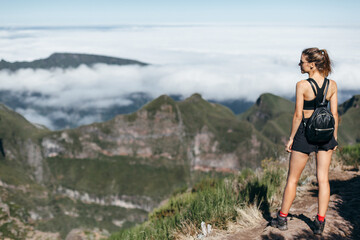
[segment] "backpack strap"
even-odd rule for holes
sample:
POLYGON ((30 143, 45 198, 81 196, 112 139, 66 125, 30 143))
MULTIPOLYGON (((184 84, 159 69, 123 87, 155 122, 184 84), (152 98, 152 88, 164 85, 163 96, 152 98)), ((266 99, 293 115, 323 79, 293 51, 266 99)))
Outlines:
MULTIPOLYGON (((316 109, 316 105, 317 93, 314 87, 314 83, 319 93, 320 89, 321 90, 314 79, 310 78, 307 79, 307 80, 310 84, 312 88, 315 95, 315 107, 316 109)), ((329 79, 326 78, 324 79, 326 87, 323 95, 323 99, 321 105, 324 105, 329 85, 329 79)), ((304 126, 306 127, 306 124, 304 120, 304 111, 302 111, 302 118, 304 126)))
POLYGON ((326 104, 325 103, 327 93, 329 85, 329 79, 325 78, 325 82, 326 80, 325 84, 328 84, 326 86, 326 90, 325 90, 322 102, 322 105, 326 104))
POLYGON ((319 92, 319 88, 316 82, 316 80, 315 82, 312 78, 308 78, 307 80, 310 84, 312 88, 316 98, 317 94, 317 93, 313 85, 314 83, 316 87, 319 92))

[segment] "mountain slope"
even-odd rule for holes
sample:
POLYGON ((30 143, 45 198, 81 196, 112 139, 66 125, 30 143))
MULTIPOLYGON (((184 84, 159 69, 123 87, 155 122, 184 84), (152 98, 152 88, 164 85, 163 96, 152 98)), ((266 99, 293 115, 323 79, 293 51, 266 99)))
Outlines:
POLYGON ((25 61, 19 62, 8 62, 2 59, 0 62, 0 70, 6 69, 11 71, 15 71, 24 68, 40 69, 63 68, 63 69, 70 68, 75 68, 83 64, 91 67, 93 65, 97 63, 102 63, 112 65, 136 65, 145 66, 149 64, 133 60, 105 56, 88 54, 70 53, 54 53, 47 58, 35 60, 30 62, 25 61))
POLYGON ((278 96, 268 93, 261 95, 253 106, 245 112, 236 116, 241 120, 245 120, 253 124, 257 130, 261 132, 265 136, 273 142, 277 144, 284 144, 290 132, 295 105, 294 103, 288 100, 278 96))
POLYGON ((360 142, 360 131, 359 127, 360 111, 360 95, 355 95, 350 99, 339 106, 338 109, 340 117, 338 135, 340 143, 345 144, 354 144, 360 142))
POLYGON ((3 173, 2 177, 3 181, 5 178, 12 183, 18 183, 22 179, 26 182, 26 176, 34 180, 41 181, 44 174, 39 143, 39 138, 50 131, 43 126, 35 125, 29 122, 19 114, 13 111, 4 105, 0 103, 0 135, 5 156, 2 155, 3 161, 0 160, 2 167, 0 171, 3 173), (22 174, 16 177, 16 173, 21 169, 28 174, 22 174), (14 175, 10 174, 11 171, 14 175), (14 166, 18 166, 15 169, 14 166))
MULTIPOLYGON (((282 137, 288 137, 293 109, 293 103, 271 94, 262 94, 256 104, 243 115, 237 116, 227 107, 206 101, 198 94, 194 94, 183 101, 175 101, 167 95, 163 95, 146 104, 139 110, 130 114, 119 115, 109 121, 90 124, 72 129, 60 131, 51 131, 35 126, 3 105, 0 106, 0 133, 3 138, 6 157, 0 160, 0 180, 9 185, 20 186, 20 190, 12 191, 8 199, 19 204, 32 214, 32 220, 38 229, 45 232, 60 231, 62 238, 73 228, 84 226, 91 228, 98 226, 111 231, 132 226, 145 220, 149 212, 156 207, 176 189, 189 187, 200 177, 210 171, 222 173, 232 172, 248 167, 255 169, 261 166, 261 159, 272 157, 287 156, 283 150, 282 137)), ((345 120, 357 116, 358 107, 356 97, 352 104, 348 103, 341 108, 345 120)))

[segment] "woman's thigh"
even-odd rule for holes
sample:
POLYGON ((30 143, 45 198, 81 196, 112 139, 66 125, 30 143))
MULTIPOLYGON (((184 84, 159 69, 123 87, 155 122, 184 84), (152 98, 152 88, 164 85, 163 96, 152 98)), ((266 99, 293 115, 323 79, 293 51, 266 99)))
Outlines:
POLYGON ((309 155, 301 152, 296 151, 292 150, 289 165, 288 181, 291 180, 289 181, 297 182, 299 179, 303 170, 306 165, 309 155))

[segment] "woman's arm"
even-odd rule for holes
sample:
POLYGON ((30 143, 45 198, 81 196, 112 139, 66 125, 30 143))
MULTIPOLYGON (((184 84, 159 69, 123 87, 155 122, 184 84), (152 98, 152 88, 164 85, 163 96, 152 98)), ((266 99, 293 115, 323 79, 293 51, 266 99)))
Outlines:
POLYGON ((338 129, 338 102, 337 89, 337 85, 335 81, 331 80, 331 82, 333 93, 330 98, 330 109, 333 115, 335 122, 334 133, 334 137, 337 141, 338 135, 337 136, 338 129))
POLYGON ((291 133, 289 139, 289 140, 286 146, 286 151, 291 152, 291 148, 293 141, 295 135, 301 123, 302 119, 303 104, 304 98, 304 88, 303 81, 299 81, 296 85, 296 96, 295 111, 293 117, 291 133))

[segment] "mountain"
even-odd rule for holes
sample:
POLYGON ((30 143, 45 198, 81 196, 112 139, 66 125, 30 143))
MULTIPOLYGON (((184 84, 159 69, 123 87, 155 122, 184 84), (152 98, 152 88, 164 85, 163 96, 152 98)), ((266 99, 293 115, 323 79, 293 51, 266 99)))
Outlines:
POLYGON ((100 63, 112 65, 136 65, 145 66, 149 64, 138 61, 127 59, 118 58, 99 55, 86 54, 72 53, 54 53, 47 58, 35 60, 30 62, 25 61, 19 62, 8 62, 2 59, 0 62, 0 70, 16 71, 23 68, 40 69, 63 68, 63 69, 70 68, 76 68, 82 64, 90 67, 95 64, 100 63))
MULTIPOLYGON (((159 166, 154 168, 145 165, 139 166, 131 161, 139 160, 135 158, 121 158, 116 162, 112 159, 85 159, 69 161, 65 158, 58 161, 54 158, 49 161, 45 157, 44 149, 52 149, 52 145, 42 139, 55 133, 41 126, 35 125, 29 122, 19 114, 0 104, 0 134, 5 154, 0 156, 0 208, 7 210, 9 214, 2 214, 0 233, 4 236, 13 239, 26 239, 27 232, 31 233, 35 227, 39 237, 34 239, 42 239, 40 235, 47 236, 49 232, 59 232, 63 240, 73 228, 87 226, 93 228, 98 227, 114 231, 120 226, 125 227, 144 221, 148 212, 156 203, 140 194, 135 196, 109 194, 104 198, 100 198, 82 191, 81 185, 88 183, 83 180, 74 180, 79 187, 70 189, 60 181, 62 177, 56 174, 56 170, 61 171, 70 165, 71 171, 76 170, 76 172, 71 172, 67 177, 71 178, 74 174, 79 178, 83 172, 89 179, 97 179, 89 183, 90 188, 97 182, 102 181, 111 186, 114 177, 123 172, 129 174, 120 176, 124 187, 134 187, 135 183, 129 185, 126 178, 130 175, 135 179, 135 173, 140 172, 150 184, 145 186, 150 193, 154 188, 151 184, 157 184, 162 177, 175 179, 177 176, 181 182, 182 177, 174 170, 159 166), (3 219, 7 219, 7 224, 3 224, 3 219), (46 148, 42 146, 47 143, 46 148)), ((163 186, 162 191, 172 192, 169 188, 163 186)), ((162 192, 153 190, 154 194, 162 192)), ((173 183, 168 179, 169 184, 173 183)))
MULTIPOLYGON (((148 213, 176 190, 190 187, 201 177, 211 174, 222 175, 246 168, 256 169, 261 166, 261 160, 272 157, 287 157, 283 145, 283 138, 288 137, 294 104, 286 99, 268 93, 261 95, 253 106, 243 114, 237 116, 227 107, 204 100, 200 94, 195 94, 181 101, 176 101, 169 96, 163 95, 149 102, 137 111, 129 114, 121 114, 107 121, 85 125, 72 129, 54 131, 32 124, 20 115, 3 105, 0 106, 0 129, 5 155, 0 157, 0 202, 10 207, 20 209, 23 214, 21 218, 28 218, 32 227, 43 232, 58 232, 63 239, 72 229, 81 227, 106 229, 111 232, 132 226, 147 219, 148 213)), ((359 96, 354 96, 354 99, 340 107, 344 121, 358 116, 358 109, 359 96)))
POLYGON ((114 156, 118 155, 129 156, 146 157, 155 163, 161 159, 172 164, 181 164, 187 163, 194 168, 199 167, 221 167, 229 169, 258 166, 263 156, 268 155, 272 151, 273 143, 259 141, 264 137, 246 121, 239 121, 231 110, 221 105, 207 102, 199 94, 195 94, 183 101, 177 102, 167 95, 163 95, 143 106, 139 111, 126 115, 118 115, 113 119, 105 122, 86 125, 73 129, 55 132, 54 134, 43 139, 44 150, 47 156, 61 156, 65 155, 72 158, 95 158, 101 155, 114 156), (255 143, 253 152, 244 151, 251 146, 251 142, 255 143), (51 141, 51 149, 46 147, 46 141, 51 141), (223 159, 220 165, 215 163, 223 159), (241 164, 242 159, 248 159, 241 164))
POLYGON ((208 99, 209 102, 217 103, 225 106, 232 110, 234 114, 239 114, 244 112, 250 108, 254 103, 253 101, 249 101, 244 99, 234 99, 222 100, 208 99))
POLYGON ((6 199, 2 199, 4 204, 16 203, 22 206, 24 212, 28 213, 34 228, 44 232, 59 232, 63 238, 74 228, 85 226, 89 228, 101 227, 111 232, 121 227, 128 227, 145 220, 149 212, 178 188, 191 186, 198 178, 210 171, 224 173, 247 167, 255 168, 260 166, 260 161, 266 156, 275 155, 277 147, 260 133, 248 122, 238 120, 231 110, 224 106, 206 101, 197 93, 184 100, 177 102, 167 95, 163 95, 148 103, 135 113, 119 115, 109 121, 84 125, 77 128, 58 131, 52 131, 40 126, 33 125, 21 116, 3 105, 0 110, 1 114, 0 126, 5 155, 0 162, 0 180, 4 182, 0 187, 0 191, 8 192, 6 199))
MULTIPOLYGON (((116 100, 112 105, 100 107, 95 106, 86 108, 80 108, 73 105, 67 106, 46 106, 37 103, 52 99, 50 95, 43 94, 39 92, 0 90, 0 101, 12 109, 20 113, 31 113, 32 116, 36 115, 40 118, 47 120, 47 127, 56 130, 71 128, 75 128, 85 124, 107 121, 120 114, 126 114, 134 112, 140 109, 147 103, 155 99, 145 92, 133 92, 133 93, 121 96, 124 100, 130 103, 127 105, 116 104, 116 100)), ((218 103, 228 107, 235 113, 241 112, 249 108, 254 103, 239 99, 237 100, 231 100, 223 101, 209 100, 209 102, 218 103)), ((180 101, 184 98, 180 95, 168 95, 176 101, 180 101)))
POLYGON ((356 95, 351 98, 343 103, 344 104, 339 105, 338 110, 340 116, 338 136, 340 143, 352 144, 359 143, 360 141, 359 118, 360 120, 360 95, 356 95))
POLYGON ((257 130, 273 142, 277 144, 283 145, 287 139, 290 133, 295 105, 294 103, 288 100, 270 93, 265 93, 260 96, 256 101, 256 103, 245 112, 240 114, 237 116, 239 120, 245 120, 253 124, 257 130))

